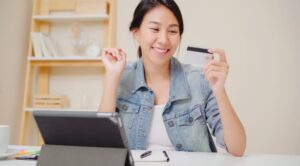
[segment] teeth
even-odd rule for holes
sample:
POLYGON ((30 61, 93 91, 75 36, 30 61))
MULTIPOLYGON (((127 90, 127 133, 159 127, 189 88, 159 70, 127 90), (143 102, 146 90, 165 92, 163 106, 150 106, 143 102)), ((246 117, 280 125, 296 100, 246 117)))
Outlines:
POLYGON ((168 49, 154 48, 157 52, 164 53, 165 53, 169 50, 168 49))

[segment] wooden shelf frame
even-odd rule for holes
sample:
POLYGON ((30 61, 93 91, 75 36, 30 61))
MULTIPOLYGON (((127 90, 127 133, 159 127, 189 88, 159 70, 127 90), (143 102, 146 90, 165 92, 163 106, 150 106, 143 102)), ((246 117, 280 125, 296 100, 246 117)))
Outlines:
POLYGON ((74 60, 75 61, 70 60, 66 61, 56 60, 50 61, 50 62, 46 60, 41 60, 39 61, 31 61, 30 64, 31 66, 38 67, 103 67, 103 65, 102 61, 88 60, 84 61, 80 61, 74 60))
POLYGON ((59 22, 66 21, 70 22, 83 21, 81 22, 91 21, 95 22, 108 21, 109 19, 109 15, 104 14, 102 15, 37 15, 33 16, 33 20, 35 21, 48 22, 59 22))
POLYGON ((67 58, 63 57, 51 58, 41 58, 29 57, 28 60, 31 66, 38 67, 104 67, 101 57, 79 58, 80 57, 74 58, 67 58))
MULTIPOLYGON (((37 90, 37 94, 41 95, 45 95, 49 94, 49 81, 52 67, 103 67, 103 64, 101 58, 85 58, 81 59, 75 58, 37 58, 33 57, 33 51, 32 42, 30 38, 28 49, 28 59, 27 63, 25 83, 22 115, 20 133, 19 144, 24 145, 26 141, 26 134, 29 123, 29 117, 32 115, 30 110, 34 110, 37 108, 30 108, 34 94, 32 94, 33 87, 33 82, 35 81, 34 74, 35 70, 38 69, 37 90)), ((70 1, 75 1, 77 0, 60 1, 56 1, 57 6, 45 6, 45 2, 51 1, 49 0, 34 0, 33 9, 33 14, 31 22, 31 32, 42 32, 49 35, 50 31, 51 23, 59 21, 80 21, 84 22, 89 21, 100 21, 104 23, 102 25, 104 30, 104 34, 103 38, 104 40, 103 47, 115 47, 116 21, 116 0, 105 0, 106 10, 106 14, 100 15, 77 15, 69 16, 50 15, 50 11, 49 8, 53 9, 57 8, 57 10, 69 10, 74 8, 74 4, 70 1)), ((40 136, 38 136, 39 144, 41 144, 42 140, 40 136)), ((103 71, 102 75, 105 75, 105 71, 101 70, 103 71)))
POLYGON ((25 108, 24 111, 28 112, 32 112, 37 110, 42 111, 83 111, 96 112, 97 110, 97 108, 90 108, 86 109, 80 108, 25 108))

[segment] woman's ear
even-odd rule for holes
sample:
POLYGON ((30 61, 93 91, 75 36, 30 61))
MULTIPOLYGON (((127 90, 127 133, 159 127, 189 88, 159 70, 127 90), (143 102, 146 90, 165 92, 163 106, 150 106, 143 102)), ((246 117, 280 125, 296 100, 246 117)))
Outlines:
POLYGON ((134 38, 139 44, 139 37, 140 39, 139 34, 139 30, 136 28, 137 29, 133 29, 132 32, 134 38))

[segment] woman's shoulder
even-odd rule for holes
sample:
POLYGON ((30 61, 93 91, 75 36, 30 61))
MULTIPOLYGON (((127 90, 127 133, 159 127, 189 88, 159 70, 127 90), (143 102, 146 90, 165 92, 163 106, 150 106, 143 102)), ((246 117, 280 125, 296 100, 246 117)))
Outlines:
POLYGON ((181 63, 182 67, 184 71, 187 76, 190 75, 196 75, 204 77, 203 73, 203 69, 198 67, 192 66, 191 64, 187 64, 181 63))
POLYGON ((125 90, 128 91, 126 90, 131 90, 133 87, 135 81, 136 76, 137 62, 128 62, 125 67, 121 76, 119 89, 125 90))
POLYGON ((125 68, 124 68, 122 76, 125 77, 123 76, 131 75, 135 73, 134 71, 135 71, 137 66, 137 62, 135 61, 129 61, 131 62, 127 62, 125 68))
POLYGON ((206 92, 208 90, 210 90, 210 87, 208 82, 205 77, 203 73, 203 69, 202 69, 198 67, 193 66, 189 64, 182 64, 182 67, 186 76, 188 83, 191 89, 195 90, 197 89, 201 89, 206 92))
POLYGON ((126 63, 125 70, 134 70, 135 69, 137 65, 137 61, 130 61, 126 63))
POLYGON ((203 69, 194 66, 190 64, 185 64, 181 62, 176 58, 174 58, 172 59, 172 63, 173 69, 171 69, 180 73, 184 73, 184 76, 188 82, 190 84, 194 82, 198 84, 200 83, 198 82, 205 83, 206 81, 203 73, 203 69))

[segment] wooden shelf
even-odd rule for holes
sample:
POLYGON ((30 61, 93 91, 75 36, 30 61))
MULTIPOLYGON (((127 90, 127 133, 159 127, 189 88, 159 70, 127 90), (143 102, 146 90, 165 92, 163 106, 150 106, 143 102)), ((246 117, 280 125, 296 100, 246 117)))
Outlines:
POLYGON ((71 21, 69 22, 78 21, 95 21, 93 22, 102 21, 107 21, 109 18, 109 16, 105 14, 101 15, 37 15, 33 16, 33 19, 38 21, 49 22, 60 22, 71 21))
MULTIPOLYGON (((69 86, 59 81, 66 81, 63 77, 58 81, 50 78, 56 74, 52 69, 56 67, 60 68, 57 72, 59 73, 65 69, 69 72, 69 74, 80 82, 82 81, 83 88, 91 84, 85 84, 85 81, 93 83, 96 86, 103 86, 97 81, 105 81, 101 78, 106 75, 101 57, 77 56, 67 56, 72 55, 71 48, 66 45, 71 44, 69 38, 78 36, 81 32, 80 26, 84 26, 84 31, 87 37, 90 33, 95 39, 95 43, 100 42, 104 47, 115 48, 116 16, 116 0, 101 0, 101 5, 98 5, 100 1, 88 0, 33 0, 30 34, 31 38, 27 55, 27 64, 24 89, 24 95, 19 144, 23 145, 29 143, 28 138, 34 138, 28 136, 35 133, 30 133, 29 126, 32 128, 33 123, 29 123, 32 119, 30 113, 35 110, 64 111, 97 111, 97 108, 88 109, 72 108, 77 106, 70 105, 71 108, 54 109, 52 108, 32 108, 33 96, 42 94, 46 95, 50 93, 50 86, 60 85, 65 86, 69 86), (63 48, 64 52, 54 53, 50 51, 51 55, 59 55, 54 57, 48 56, 44 57, 51 48, 47 43, 39 39, 45 39, 35 33, 42 33, 50 36, 55 37, 57 44, 63 48), (99 77, 95 80, 84 76, 82 80, 80 76, 85 73, 77 72, 82 69, 87 69, 93 72, 87 74, 92 77, 99 77), (81 22, 79 27, 74 25, 73 29, 69 26, 77 22, 81 22), (36 57, 33 55, 41 55, 36 57), (70 34, 70 28, 72 31, 70 34)), ((81 92, 75 87, 70 86, 70 90, 65 95, 69 96, 79 96, 81 92)), ((38 145, 42 145, 42 138, 38 135, 38 145)))
POLYGON ((103 59, 101 57, 97 57, 81 56, 69 56, 53 57, 36 57, 30 56, 29 55, 28 60, 33 61, 54 61, 56 60, 67 61, 71 60, 76 61, 83 61, 88 60, 86 61, 93 60, 98 61, 103 59))
POLYGON ((38 111, 91 111, 96 112, 97 110, 97 108, 86 109, 78 108, 27 108, 23 111, 29 112, 38 111))
POLYGON ((102 57, 87 57, 73 56, 55 57, 49 57, 51 58, 45 57, 33 57, 31 56, 27 58, 33 66, 40 67, 79 67, 77 66, 86 67, 103 67, 102 57))

